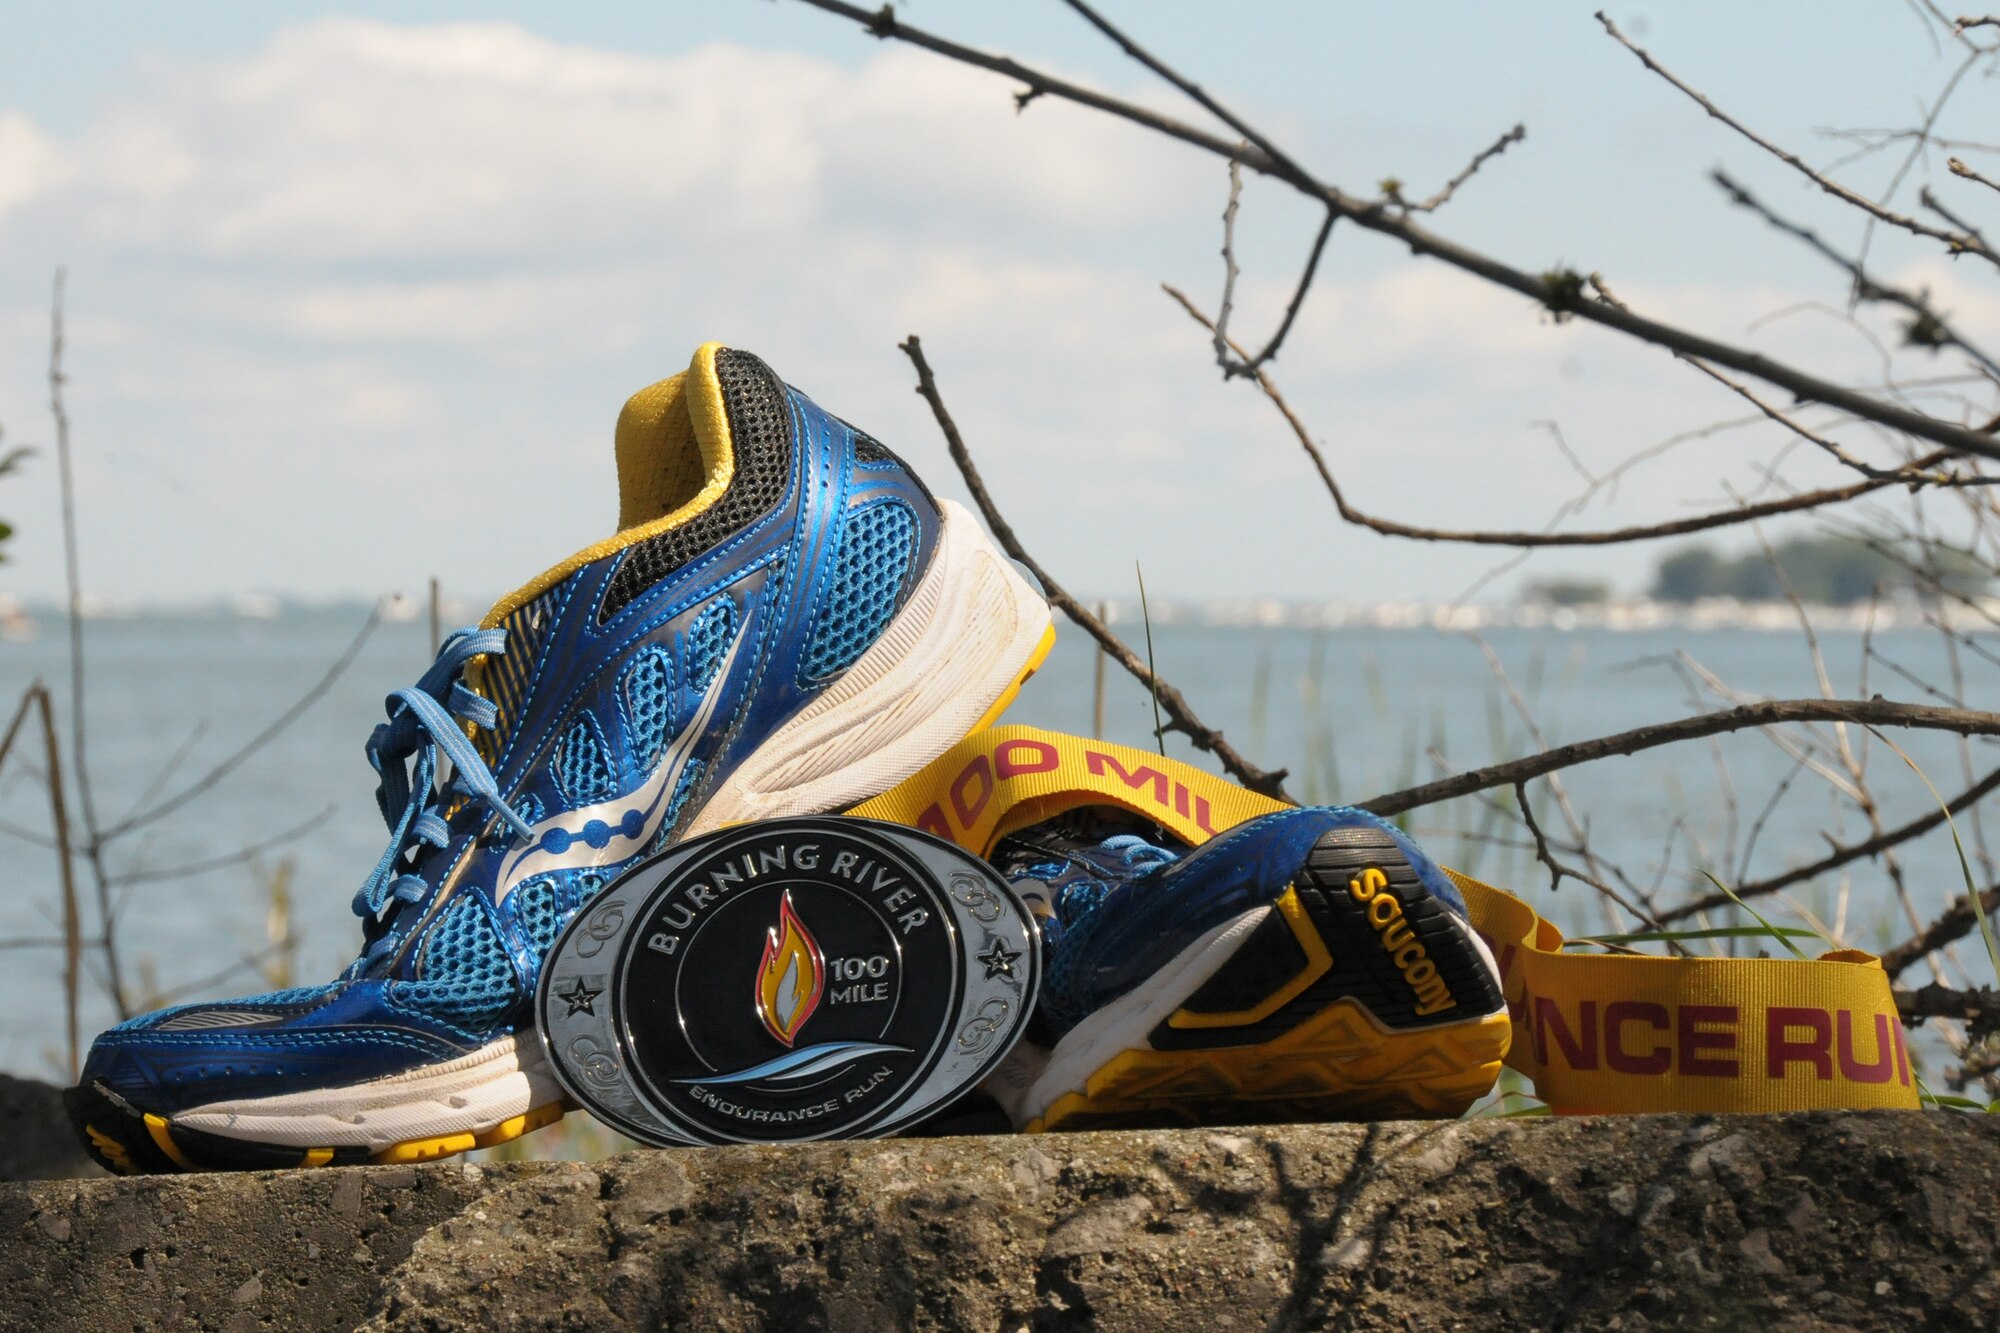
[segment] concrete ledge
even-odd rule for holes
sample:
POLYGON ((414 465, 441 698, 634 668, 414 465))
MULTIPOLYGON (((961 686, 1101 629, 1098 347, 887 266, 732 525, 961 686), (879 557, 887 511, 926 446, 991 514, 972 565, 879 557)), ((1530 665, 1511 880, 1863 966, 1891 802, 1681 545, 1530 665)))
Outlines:
POLYGON ((1462 1328, 1846 1327, 1993 1326, 2000 1306, 2000 1119, 1951 1114, 1825 1113, 1769 1117, 1661 1117, 1284 1127, 634 1153, 595 1164, 459 1165, 0 1185, 0 1326, 48 1332, 70 1328, 368 1329, 917 1328, 959 1329, 1462 1328))

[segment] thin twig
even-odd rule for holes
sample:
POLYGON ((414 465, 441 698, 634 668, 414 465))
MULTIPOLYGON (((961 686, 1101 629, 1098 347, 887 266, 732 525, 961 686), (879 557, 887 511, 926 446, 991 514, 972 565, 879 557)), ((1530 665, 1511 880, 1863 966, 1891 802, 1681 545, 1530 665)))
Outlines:
POLYGON ((918 338, 915 334, 899 345, 918 371, 917 393, 927 401, 944 436, 949 451, 987 525, 1008 555, 1026 567, 1036 577, 1049 601, 1093 637, 1106 652, 1143 685, 1156 690, 1160 705, 1172 721, 1169 729, 1184 734, 1195 747, 1213 754, 1233 778, 1255 791, 1286 799, 1283 788, 1284 770, 1265 771, 1234 749, 1222 732, 1203 723, 1177 688, 1151 674, 1130 648, 1056 582, 1026 550, 995 505, 943 400, 918 338))
POLYGON ((230 773, 269 744, 325 695, 356 659, 380 623, 383 608, 377 603, 345 650, 316 683, 288 708, 235 751, 176 793, 129 817, 104 832, 103 837, 107 841, 165 817, 211 790, 230 773))
MULTIPOLYGON (((44 734, 52 824, 57 845, 58 869, 62 894, 62 917, 64 960, 63 987, 69 1073, 72 1081, 80 1074, 81 1054, 79 1019, 83 945, 80 910, 70 850, 69 826, 61 770, 61 756, 51 700, 46 686, 37 681, 31 692, 36 699, 44 734)), ((106 921, 105 941, 109 958, 110 925, 106 921)))
POLYGON ((112 877, 113 884, 125 888, 143 884, 190 877, 247 863, 260 855, 306 836, 326 823, 335 812, 336 807, 328 806, 307 820, 265 840, 235 852, 210 859, 154 869, 132 870, 112 877))
MULTIPOLYGON (((87 756, 86 731, 86 676, 76 507, 69 420, 63 391, 68 378, 64 372, 66 268, 57 268, 53 285, 48 376, 50 408, 56 430, 66 574, 73 768, 84 835, 82 853, 91 870, 100 919, 107 988, 121 1018, 130 1016, 112 915, 109 885, 103 862, 104 837, 100 830, 87 756)), ((67 829, 58 832, 58 841, 67 842, 67 829)))
POLYGON ((1444 187, 1422 202, 1404 206, 1408 212, 1423 213, 1434 212, 1452 198, 1458 189, 1473 177, 1487 161, 1500 155, 1512 144, 1522 142, 1526 137, 1525 124, 1516 124, 1512 129, 1504 133, 1492 144, 1473 157, 1464 169, 1446 183, 1444 187))
POLYGON ((1924 297, 1886 285, 1873 278, 1858 261, 1844 256, 1809 228, 1779 216, 1726 174, 1716 170, 1710 177, 1730 198, 1731 202, 1758 215, 1770 226, 1797 239, 1849 274, 1857 299, 1894 304, 1911 312, 1919 323, 1908 331, 1910 342, 1927 347, 1950 345, 1959 347, 1989 371, 2000 376, 2000 363, 1953 328, 1924 297))
POLYGON ((1947 157, 1947 166, 1954 175, 1980 183, 1993 190, 2000 191, 2000 182, 1996 182, 1972 168, 1958 157, 1947 157))
POLYGON ((1224 277, 1213 344, 1218 364, 1227 372, 1231 369, 1226 330, 1233 308, 1235 286, 1241 272, 1234 255, 1234 229, 1240 201, 1242 183, 1240 162, 1232 159, 1228 165, 1229 189, 1226 204, 1222 214, 1223 236, 1221 255, 1224 262, 1224 277))
POLYGON ((1638 728, 1554 748, 1539 754, 1475 770, 1355 803, 1382 817, 1499 786, 1507 786, 1594 760, 1634 754, 1663 745, 1734 731, 1803 722, 1838 722, 1943 730, 1965 735, 2000 735, 2000 713, 1873 700, 1794 699, 1764 701, 1638 728))
POLYGON ((1660 65, 1647 51, 1627 38, 1603 11, 1594 15, 1610 36, 1638 58, 1645 67, 1694 101, 1709 115, 1782 162, 1786 163, 1827 193, 1881 221, 1917 235, 1943 242, 1953 250, 1977 253, 1992 262, 2000 263, 2000 259, 1970 237, 1935 228, 1913 218, 1897 213, 1816 171, 1799 157, 1756 134, 1717 106, 1714 102, 1660 65))

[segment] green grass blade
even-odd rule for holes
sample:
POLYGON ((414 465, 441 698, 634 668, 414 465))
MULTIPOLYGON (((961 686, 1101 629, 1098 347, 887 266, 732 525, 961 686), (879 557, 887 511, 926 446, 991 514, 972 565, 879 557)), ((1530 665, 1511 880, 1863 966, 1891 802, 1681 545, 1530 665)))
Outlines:
MULTIPOLYGON (((1796 958, 1803 960, 1807 957, 1791 940, 1787 932, 1778 928, 1713 874, 1704 869, 1700 873, 1706 878, 1734 904, 1754 918, 1762 928, 1763 932, 1776 939, 1796 958)), ((1825 943, 1831 944, 1815 932, 1804 932, 1825 943)))
POLYGON ((1142 568, 1135 560, 1135 572, 1137 576, 1145 634, 1149 683, 1155 727, 1154 732, 1160 754, 1165 757, 1166 753, 1164 728, 1159 701, 1158 678, 1154 660, 1154 649, 1149 609, 1142 568))
POLYGON ((1924 784, 1943 813, 1960 864, 1963 881, 1981 936, 1997 978, 2000 978, 2000 942, 1996 942, 1994 931, 1985 909, 1982 897, 1969 863, 1969 859, 1947 803, 1925 773, 1903 749, 1872 726, 1866 729, 1896 753, 1924 784))

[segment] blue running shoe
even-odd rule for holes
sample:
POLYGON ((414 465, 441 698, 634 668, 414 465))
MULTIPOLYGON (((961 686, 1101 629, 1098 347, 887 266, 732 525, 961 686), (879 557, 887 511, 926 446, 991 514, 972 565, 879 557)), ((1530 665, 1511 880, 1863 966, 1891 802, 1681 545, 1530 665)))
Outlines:
POLYGON ((365 936, 360 958, 334 983, 144 1014, 98 1037, 68 1107, 97 1159, 119 1171, 269 1167, 432 1158, 505 1140, 561 1116, 561 1094, 525 1024, 542 957, 568 918, 609 879, 664 845, 729 823, 844 808, 897 784, 999 713, 1053 642, 1049 610, 960 507, 936 500, 893 453, 784 384, 756 357, 711 343, 679 374, 633 396, 618 421, 619 530, 499 601, 480 628, 454 634, 417 685, 396 692, 367 746, 390 843, 353 902, 365 936))
POLYGON ((1042 995, 1027 1039, 983 1087, 1026 1132, 1120 1126, 1455 1116, 1493 1087, 1511 1029, 1496 969, 1449 878, 1404 834, 1368 813, 1350 808, 1305 808, 1274 813, 1233 828, 1194 850, 1164 844, 1159 830, 1110 809, 1081 810, 1014 835, 996 848, 995 861, 1042 918, 1046 965, 1042 995))

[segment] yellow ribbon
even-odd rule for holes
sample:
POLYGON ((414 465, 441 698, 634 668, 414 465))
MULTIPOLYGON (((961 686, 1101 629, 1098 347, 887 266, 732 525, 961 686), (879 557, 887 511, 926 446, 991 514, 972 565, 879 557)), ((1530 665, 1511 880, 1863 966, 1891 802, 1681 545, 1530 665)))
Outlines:
MULTIPOLYGON (((1537 1095, 1561 1112, 1765 1111, 1918 1106, 1915 1080, 1887 975, 1872 955, 1844 950, 1810 960, 1692 958, 1564 952, 1562 933, 1515 896, 1447 869, 1465 897, 1470 917, 1500 966, 1514 1032, 1507 1063, 1533 1081, 1537 1095)), ((1135 811, 1192 844, 1284 805, 1180 762, 1128 747, 1019 725, 978 730, 911 779, 848 812, 920 828, 984 856, 1007 833, 1079 806, 1111 804, 1135 811)))

